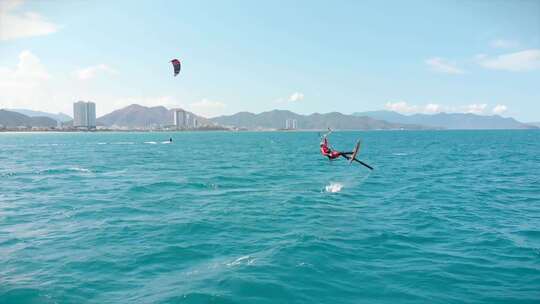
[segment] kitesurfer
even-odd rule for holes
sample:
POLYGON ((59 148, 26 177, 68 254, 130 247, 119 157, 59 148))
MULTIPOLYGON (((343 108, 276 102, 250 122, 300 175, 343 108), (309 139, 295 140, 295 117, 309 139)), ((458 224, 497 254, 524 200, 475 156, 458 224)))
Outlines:
POLYGON ((339 158, 340 156, 348 160, 350 164, 353 160, 354 161, 363 165, 373 171, 373 167, 357 159, 356 156, 359 151, 360 145, 360 141, 357 142, 355 149, 351 152, 343 152, 335 150, 332 150, 328 143, 327 136, 333 132, 329 128, 329 132, 323 135, 322 139, 320 143, 320 150, 322 155, 328 157, 329 160, 333 160, 339 158))
POLYGON ((329 133, 323 137, 323 139, 320 144, 320 150, 323 156, 325 156, 332 160, 340 157, 340 156, 345 158, 350 161, 350 155, 354 153, 352 152, 342 152, 334 150, 332 150, 328 144, 327 136, 329 133))

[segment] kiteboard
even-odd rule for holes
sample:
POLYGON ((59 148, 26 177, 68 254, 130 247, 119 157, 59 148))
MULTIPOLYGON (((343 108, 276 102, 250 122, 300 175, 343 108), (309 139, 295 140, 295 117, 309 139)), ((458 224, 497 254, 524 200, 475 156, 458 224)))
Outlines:
POLYGON ((361 141, 359 139, 356 144, 354 149, 353 150, 349 160, 349 164, 351 164, 355 159, 360 149, 360 145, 361 141))
POLYGON ((354 161, 355 161, 368 168, 373 171, 373 167, 357 159, 356 158, 360 150, 360 139, 356 144, 356 145, 349 159, 349 164, 350 164, 354 161))

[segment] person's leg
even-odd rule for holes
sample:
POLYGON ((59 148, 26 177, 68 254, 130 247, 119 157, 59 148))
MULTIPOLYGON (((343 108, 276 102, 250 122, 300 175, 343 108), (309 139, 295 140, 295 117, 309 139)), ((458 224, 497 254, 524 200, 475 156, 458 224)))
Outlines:
POLYGON ((347 159, 348 160, 350 160, 351 156, 350 158, 350 154, 351 154, 353 153, 344 152, 340 152, 340 156, 341 156, 347 159))

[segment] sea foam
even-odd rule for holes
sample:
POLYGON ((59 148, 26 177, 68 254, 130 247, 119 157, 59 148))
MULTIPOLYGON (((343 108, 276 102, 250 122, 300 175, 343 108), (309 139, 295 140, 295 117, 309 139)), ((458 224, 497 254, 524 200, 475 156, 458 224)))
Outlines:
POLYGON ((340 183, 335 182, 331 182, 330 184, 325 186, 326 193, 327 192, 332 193, 336 193, 341 191, 343 189, 344 185, 340 183))

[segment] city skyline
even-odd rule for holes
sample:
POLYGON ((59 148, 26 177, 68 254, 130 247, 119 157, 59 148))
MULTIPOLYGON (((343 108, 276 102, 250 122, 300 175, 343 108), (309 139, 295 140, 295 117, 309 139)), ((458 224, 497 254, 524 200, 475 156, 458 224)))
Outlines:
POLYGON ((173 111, 173 123, 177 130, 178 129, 188 129, 197 128, 198 124, 197 118, 195 117, 190 117, 193 116, 185 111, 186 110, 180 109, 172 109, 173 111))
POLYGON ((536 88, 540 80, 540 3, 531 1, 453 2, 364 3, 346 2, 331 6, 323 2, 284 4, 238 2, 236 6, 217 3, 174 3, 164 6, 145 4, 132 5, 127 2, 58 3, 3 1, 0 5, 0 14, 3 19, 0 44, 0 108, 19 108, 68 113, 74 100, 94 100, 101 104, 96 115, 100 116, 133 103, 149 106, 180 107, 206 117, 245 111, 257 113, 274 109, 283 109, 305 114, 337 111, 347 113, 386 109, 404 113, 466 112, 486 115, 497 114, 527 122, 540 120, 540 93, 536 88), (172 76, 171 58, 179 58, 184 66, 177 78, 172 76), (91 28, 85 25, 92 20, 101 20, 91 28))

